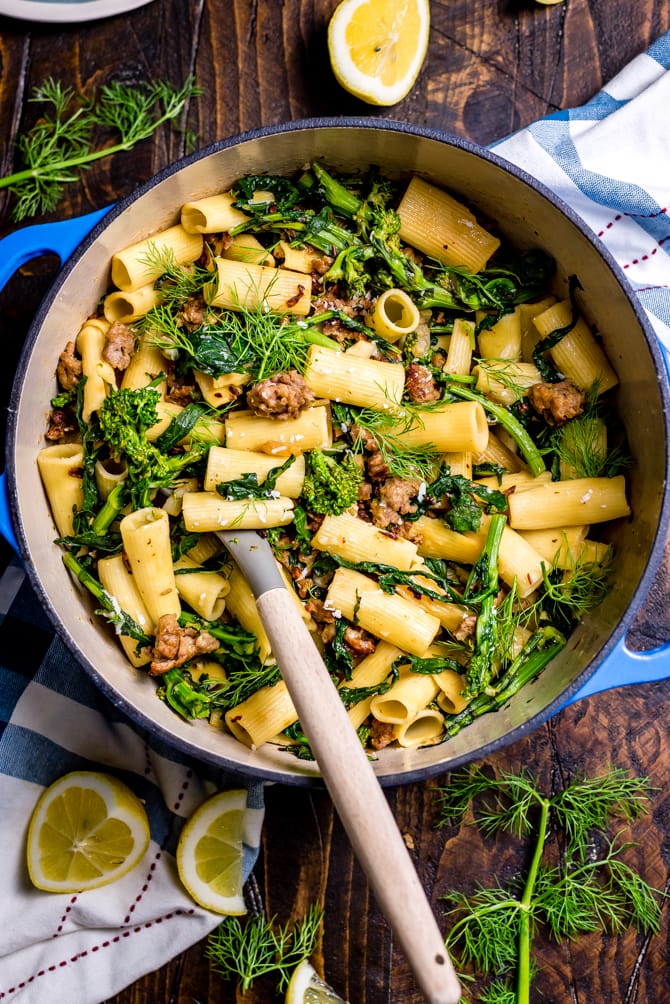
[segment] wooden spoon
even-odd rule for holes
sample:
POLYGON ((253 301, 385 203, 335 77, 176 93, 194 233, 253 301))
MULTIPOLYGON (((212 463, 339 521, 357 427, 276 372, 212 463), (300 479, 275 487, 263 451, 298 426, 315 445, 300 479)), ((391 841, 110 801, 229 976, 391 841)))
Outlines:
POLYGON ((460 986, 431 908, 382 789, 322 659, 282 579, 268 542, 254 531, 227 531, 218 534, 250 584, 273 652, 319 766, 325 784, 377 900, 408 961, 429 1004, 456 1004, 461 998, 460 986))

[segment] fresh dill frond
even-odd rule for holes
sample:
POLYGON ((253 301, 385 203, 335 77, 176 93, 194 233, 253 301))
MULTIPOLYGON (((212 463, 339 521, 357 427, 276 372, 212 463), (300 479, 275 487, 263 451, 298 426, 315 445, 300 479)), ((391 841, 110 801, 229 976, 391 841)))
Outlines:
POLYGON ((479 1002, 528 1004, 535 971, 532 949, 533 935, 543 926, 556 941, 598 931, 620 932, 631 926, 645 934, 659 931, 663 892, 650 886, 624 859, 625 851, 635 844, 624 840, 621 830, 611 837, 608 829, 620 822, 630 823, 649 810, 649 779, 634 777, 613 766, 597 777, 579 777, 555 795, 544 794, 528 771, 491 776, 477 766, 452 773, 448 786, 439 789, 438 826, 458 824, 472 808, 472 820, 489 838, 500 832, 510 832, 527 841, 528 872, 506 888, 497 882, 490 887, 478 887, 470 896, 456 891, 446 895, 451 923, 445 944, 456 955, 457 964, 491 979, 478 997, 479 1002), (550 840, 558 840, 562 854, 558 863, 544 863, 545 853, 550 840))
POLYGON ((176 120, 186 109, 191 98, 201 93, 190 76, 180 88, 161 80, 149 83, 125 84, 114 82, 104 85, 90 98, 77 95, 75 90, 50 77, 35 89, 30 100, 45 106, 38 121, 18 139, 17 146, 21 169, 0 179, 0 189, 7 187, 16 199, 11 214, 16 222, 55 209, 66 185, 78 181, 82 171, 95 161, 129 149, 148 137, 164 123, 176 120), (115 140, 96 147, 96 139, 100 130, 112 131, 115 140))
POLYGON ((318 904, 312 904, 304 917, 293 924, 278 924, 275 916, 266 921, 262 915, 253 916, 243 921, 236 917, 227 917, 209 937, 205 952, 212 969, 226 980, 236 981, 239 992, 244 993, 250 989, 258 978, 272 973, 278 980, 277 989, 279 993, 287 987, 292 972, 302 960, 312 955, 322 935, 323 911, 318 904))
MULTIPOLYGON (((205 284, 212 280, 212 272, 207 268, 196 263, 182 266, 178 263, 173 249, 161 247, 149 240, 147 249, 141 261, 153 275, 160 270, 160 277, 155 283, 155 287, 160 290, 160 304, 162 309, 175 312, 181 309, 187 300, 200 294, 205 284)), ((141 319, 140 328, 144 327, 145 319, 141 319)))
POLYGON ((257 381, 291 369, 304 373, 310 341, 306 326, 275 313, 267 312, 260 308, 256 310, 212 311, 203 325, 192 331, 187 330, 179 319, 167 305, 161 304, 146 314, 142 327, 148 341, 169 354, 176 352, 182 354, 191 366, 214 377, 234 372, 247 372, 257 381))
POLYGON ((364 432, 373 437, 390 475, 407 480, 417 478, 422 481, 432 480, 439 465, 439 453, 435 446, 428 444, 416 446, 407 446, 405 440, 406 433, 416 422, 413 411, 403 410, 392 414, 367 408, 363 408, 355 412, 354 418, 356 429, 353 436, 352 448, 355 453, 364 453, 364 432))

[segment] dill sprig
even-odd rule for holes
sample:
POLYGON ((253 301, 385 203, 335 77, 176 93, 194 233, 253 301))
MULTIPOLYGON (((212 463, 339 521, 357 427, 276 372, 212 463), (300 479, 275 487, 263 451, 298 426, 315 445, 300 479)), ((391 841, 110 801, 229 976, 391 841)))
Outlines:
MULTIPOLYGON (((337 346, 307 322, 298 322, 279 314, 258 310, 212 311, 203 325, 192 331, 186 329, 168 304, 162 303, 148 312, 142 323, 142 329, 148 341, 168 353, 179 352, 190 365, 213 376, 236 372, 247 372, 256 380, 262 380, 272 375, 294 369, 300 373, 304 372, 310 344, 317 343, 332 348, 337 346)), ((170 283, 165 283, 165 289, 169 291, 170 283)))
POLYGON ((278 980, 278 992, 285 990, 292 972, 301 961, 313 953, 322 933, 323 911, 317 904, 312 904, 304 917, 293 924, 277 924, 275 916, 266 921, 262 915, 252 916, 243 923, 236 917, 227 917, 209 937, 205 952, 213 970, 227 980, 236 980, 240 992, 244 993, 251 988, 255 980, 268 974, 274 974, 278 980))
POLYGON ((452 906, 448 914, 453 922, 446 939, 447 948, 459 952, 459 964, 494 978, 478 999, 486 1004, 528 1004, 535 968, 532 956, 532 937, 539 928, 544 926, 555 939, 573 939, 581 934, 602 930, 616 933, 632 926, 645 934, 659 931, 662 891, 653 888, 622 859, 625 851, 635 844, 623 841, 621 831, 611 837, 607 830, 617 822, 628 824, 648 812, 651 789, 648 779, 632 777, 613 766, 598 777, 579 777, 555 796, 544 795, 528 772, 505 773, 493 778, 478 767, 453 774, 447 787, 439 789, 439 827, 460 822, 474 801, 476 824, 489 839, 504 831, 529 841, 529 867, 519 887, 506 888, 498 883, 490 888, 479 887, 471 896, 456 892, 445 896, 452 906), (545 864, 544 859, 550 836, 558 834, 563 848, 559 864, 545 864))
POLYGON ((49 212, 55 209, 66 185, 79 180, 81 171, 95 161, 129 149, 149 136, 163 124, 179 118, 191 98, 201 93, 190 76, 180 88, 162 80, 130 85, 114 82, 103 86, 90 98, 75 94, 75 90, 50 77, 34 90, 30 100, 45 106, 42 116, 28 131, 19 137, 17 145, 22 168, 14 173, 0 178, 0 189, 8 188, 16 200, 11 213, 12 219, 18 222, 35 215, 49 212), (95 143, 98 130, 111 130, 116 140, 96 148, 95 143))
POLYGON ((364 432, 373 437, 390 475, 407 480, 417 478, 423 481, 433 480, 439 464, 439 454, 435 446, 428 444, 417 446, 406 446, 405 436, 407 431, 416 424, 416 409, 404 408, 391 414, 369 408, 351 409, 352 420, 355 424, 352 447, 355 453, 362 453, 364 449, 364 432))

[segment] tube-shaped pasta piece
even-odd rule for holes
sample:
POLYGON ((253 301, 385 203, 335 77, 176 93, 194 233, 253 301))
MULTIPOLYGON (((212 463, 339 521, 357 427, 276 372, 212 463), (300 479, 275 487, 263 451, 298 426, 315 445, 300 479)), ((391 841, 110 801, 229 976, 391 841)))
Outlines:
POLYGON ((437 695, 437 702, 444 712, 448 714, 457 714, 465 708, 469 702, 463 695, 464 685, 464 678, 454 670, 446 669, 435 675, 435 680, 441 692, 437 695))
MULTIPOLYGON (((522 536, 509 526, 505 526, 500 541, 498 566, 499 576, 510 587, 516 580, 517 595, 522 599, 526 597, 536 589, 543 580, 543 558, 522 536)), ((490 517, 483 516, 480 531, 485 533, 490 517)))
POLYGON ((485 410, 479 402, 462 401, 454 403, 439 404, 422 412, 403 433, 403 443, 406 448, 421 446, 432 446, 437 452, 471 452, 478 456, 486 449, 489 437, 489 429, 485 410))
POLYGON ((298 717, 295 707, 284 682, 280 680, 273 686, 261 688, 244 701, 226 712, 225 719, 226 724, 234 736, 251 749, 256 749, 282 732, 296 721, 298 717))
POLYGON ((556 302, 556 296, 548 295, 540 300, 533 302, 521 304, 516 308, 519 312, 520 318, 522 353, 522 359, 527 362, 533 362, 533 350, 541 337, 532 320, 556 302))
POLYGON ((484 538, 482 534, 457 532, 448 527, 442 520, 421 515, 413 524, 420 539, 418 546, 418 553, 421 557, 436 559, 444 559, 464 564, 475 564, 482 550, 484 538))
POLYGON ((43 448, 37 455, 38 468, 47 496, 53 519, 60 537, 73 534, 73 512, 81 509, 83 502, 82 475, 84 458, 81 444, 57 444, 43 448))
MULTIPOLYGON (((549 352, 551 359, 556 367, 580 389, 587 390, 597 382, 598 393, 601 394, 618 384, 618 378, 608 359, 584 319, 580 317, 574 326, 549 352)), ((567 299, 556 303, 534 318, 533 322, 542 339, 556 330, 568 326, 572 320, 572 303, 567 299)))
POLYGON ((349 620, 353 620, 376 637, 386 640, 411 654, 423 655, 440 629, 440 620, 423 609, 421 604, 397 593, 387 594, 374 582, 365 575, 339 567, 330 583, 325 603, 329 609, 338 610, 349 620))
POLYGON ((475 340, 475 323, 458 317, 454 322, 452 333, 449 342, 446 362, 443 368, 445 372, 452 374, 468 375, 470 373, 475 340))
MULTIPOLYGON (((237 480, 246 474, 255 474, 259 484, 263 484, 271 470, 278 468, 283 461, 259 452, 214 446, 209 450, 203 487, 207 491, 215 491, 218 484, 237 480)), ((305 460, 303 455, 297 455, 294 461, 285 472, 278 477, 275 484, 276 489, 281 495, 291 498, 298 498, 302 491, 305 473, 305 460)))
POLYGON ((179 223, 136 243, 116 253, 111 259, 111 276, 113 284, 119 289, 125 292, 149 284, 159 278, 165 271, 166 261, 180 265, 193 263, 200 257, 203 247, 203 236, 188 233, 179 223))
MULTIPOLYGON (((344 682, 339 686, 353 692, 357 689, 367 690, 383 683, 388 675, 394 661, 404 654, 401 649, 387 642, 380 641, 373 652, 363 658, 354 668, 351 675, 351 679, 344 682)), ((345 702, 350 719, 355 729, 361 726, 370 713, 371 696, 359 701, 345 702)))
POLYGON ((240 571, 237 565, 233 564, 230 568, 228 575, 230 590, 226 597, 226 609, 239 623, 245 630, 255 633, 258 642, 259 658, 262 664, 274 661, 271 657, 271 646, 258 611, 254 595, 246 579, 240 571))
POLYGON ((112 490, 119 484, 126 480, 128 475, 128 470, 127 465, 109 458, 103 461, 99 459, 96 461, 94 470, 97 489, 102 500, 106 500, 112 490))
POLYGON ((180 598, 186 603, 201 617, 208 621, 218 620, 222 615, 225 608, 225 598, 230 590, 229 580, 219 572, 213 571, 204 571, 190 555, 183 555, 174 563, 175 575, 175 581, 180 598), (188 574, 191 569, 193 574, 188 574))
POLYGON ((203 295, 208 305, 233 310, 259 311, 268 309, 275 313, 289 313, 304 317, 311 308, 311 277, 298 272, 220 258, 213 259, 216 270, 214 278, 203 287, 203 295))
POLYGON ((377 298, 370 316, 370 325, 379 336, 392 343, 396 342, 402 337, 415 331, 420 322, 420 314, 418 309, 405 291, 398 289, 387 289, 377 298))
POLYGON ((86 378, 83 391, 84 397, 82 415, 84 421, 88 422, 92 414, 98 410, 104 401, 110 389, 116 390, 116 375, 113 366, 102 357, 109 325, 107 321, 97 318, 86 320, 77 336, 76 346, 82 361, 82 376, 86 378))
POLYGON ((424 708, 412 719, 396 726, 393 732, 395 740, 401 748, 416 748, 434 744, 441 741, 445 728, 445 723, 443 714, 435 708, 424 708))
POLYGON ((520 531, 521 534, 542 557, 547 564, 548 568, 554 567, 562 569, 573 569, 589 527, 577 525, 545 529, 520 531))
POLYGON ((190 558, 195 562, 200 565, 216 555, 220 555, 224 549, 223 544, 216 534, 202 534, 198 538, 194 546, 189 549, 187 553, 190 558))
POLYGON ((194 371, 196 381, 203 397, 212 407, 217 408, 236 400, 241 392, 241 388, 250 382, 252 376, 248 373, 236 372, 220 375, 215 377, 200 371, 194 371))
POLYGON ((505 445, 494 431, 490 430, 487 445, 481 452, 473 457, 474 464, 479 465, 487 462, 508 472, 516 472, 524 469, 524 464, 519 456, 505 445))
POLYGON ((625 479, 622 474, 611 478, 584 478, 552 482, 509 496, 510 525, 517 530, 543 529, 552 527, 598 523, 629 516, 630 512, 625 493, 625 479))
POLYGON ((382 411, 397 410, 404 390, 405 368, 399 364, 365 358, 312 344, 308 351, 304 377, 310 388, 317 397, 382 411))
POLYGON ((439 689, 434 674, 415 673, 401 666, 398 679, 386 693, 373 697, 371 703, 371 712, 378 721, 399 724, 410 721, 437 696, 439 689))
POLYGON ((403 570, 409 570, 414 564, 417 554, 416 544, 405 538, 394 538, 371 523, 366 522, 349 513, 345 512, 336 516, 325 516, 319 528, 312 538, 313 547, 354 563, 365 561, 387 565, 403 570))
POLYGON ((275 260, 273 256, 252 234, 242 233, 229 238, 230 243, 226 243, 221 253, 222 258, 235 261, 275 267, 275 260))
POLYGON ((249 220, 249 216, 233 206, 235 199, 231 192, 225 192, 186 203, 182 206, 181 215, 181 225, 186 232, 197 234, 208 234, 226 232, 238 225, 249 220))
POLYGON ((447 266, 464 266, 474 272, 479 272, 500 244, 499 240, 479 225, 473 213, 463 204, 448 194, 415 175, 409 183, 398 208, 401 223, 400 236, 404 241, 447 266))
POLYGON ((329 449, 332 445, 332 431, 329 406, 316 405, 304 411, 295 418, 282 421, 256 416, 252 411, 233 411, 225 418, 226 446, 238 450, 261 452, 273 457, 286 457, 292 453, 297 454, 316 449, 329 449))
POLYGON ((148 507, 131 512, 120 521, 120 530, 126 556, 139 592, 153 622, 157 625, 162 616, 172 614, 179 617, 181 606, 175 580, 171 551, 169 521, 167 514, 160 508, 148 507))
POLYGON ((281 257, 280 267, 310 275, 314 268, 314 264, 315 260, 318 256, 314 249, 310 247, 292 247, 287 241, 280 241, 277 253, 277 257, 281 257))
MULTIPOLYGON (((155 634, 155 625, 151 619, 131 573, 127 569, 122 554, 99 558, 97 568, 98 576, 103 587, 116 601, 120 609, 133 619, 146 634, 151 635, 155 634)), ((126 655, 133 666, 139 667, 151 661, 151 649, 143 648, 138 652, 137 640, 120 634, 119 639, 126 655)))
POLYGON ((160 291, 151 284, 139 287, 138 289, 125 292, 117 290, 107 295, 103 302, 103 312, 106 319, 109 323, 119 322, 129 324, 145 316, 149 311, 160 303, 161 299, 160 291))
POLYGON ((511 473, 506 473, 499 476, 494 475, 476 479, 475 484, 506 493, 513 491, 522 491, 540 484, 552 482, 551 471, 544 471, 535 477, 530 471, 521 470, 511 473))
POLYGON ((448 466, 452 475, 459 475, 470 480, 472 479, 473 460, 471 451, 460 451, 441 454, 440 461, 448 466))
MULTIPOLYGON (((446 600, 446 591, 430 577, 418 575, 412 578, 412 585, 425 587, 441 596, 445 596, 445 600, 439 600, 431 596, 423 594, 417 600, 424 610, 438 619, 442 627, 454 635, 463 627, 464 620, 472 613, 468 608, 446 600)), ((416 602, 416 592, 404 585, 399 585, 396 590, 398 594, 416 602)), ((414 568, 415 572, 421 571, 424 567, 419 560, 414 568)))
POLYGON ((541 381, 541 376, 534 364, 512 361, 490 359, 482 362, 473 368, 472 375, 476 377, 475 390, 484 394, 495 402, 508 406, 521 399, 530 386, 541 381))
MULTIPOLYGON (((521 320, 518 308, 511 312, 503 315, 490 327, 481 330, 477 338, 479 355, 484 358, 514 360, 521 360, 521 320)), ((486 315, 486 311, 478 311, 476 317, 478 325, 486 315)))
POLYGON ((271 527, 287 525, 293 520, 293 500, 285 498, 227 500, 212 492, 196 492, 185 492, 182 501, 182 514, 186 528, 190 532, 213 532, 224 529, 266 529, 271 527))
MULTIPOLYGON (((122 375, 121 387, 125 389, 137 389, 145 387, 161 374, 165 374, 167 365, 166 360, 158 346, 151 343, 150 338, 145 335, 140 339, 129 365, 122 375)), ((166 388, 166 381, 156 388, 164 395, 166 388)))

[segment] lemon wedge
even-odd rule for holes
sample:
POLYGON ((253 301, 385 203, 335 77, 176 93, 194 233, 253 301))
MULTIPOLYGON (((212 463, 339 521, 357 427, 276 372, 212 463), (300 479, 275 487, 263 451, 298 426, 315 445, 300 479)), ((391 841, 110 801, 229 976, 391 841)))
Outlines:
POLYGON ((141 802, 126 785, 111 776, 95 772, 72 772, 58 779, 43 792, 33 811, 29 825, 27 843, 27 866, 32 883, 39 889, 51 892, 72 893, 96 888, 112 882, 129 872, 141 859, 149 846, 150 834, 146 812, 141 802))
POLYGON ((182 883, 193 899, 204 908, 220 914, 241 915, 247 913, 243 895, 243 833, 247 794, 245 789, 221 791, 200 805, 184 825, 177 845, 177 869, 182 883))
POLYGON ((430 22, 429 0, 342 0, 333 13, 328 27, 328 49, 333 72, 339 84, 352 94, 368 103, 382 106, 395 104, 407 95, 417 78, 427 52, 430 22))
POLYGON ((322 981, 309 961, 305 959, 297 967, 292 976, 287 988, 283 1004, 348 1004, 345 1000, 341 997, 327 984, 322 981))

